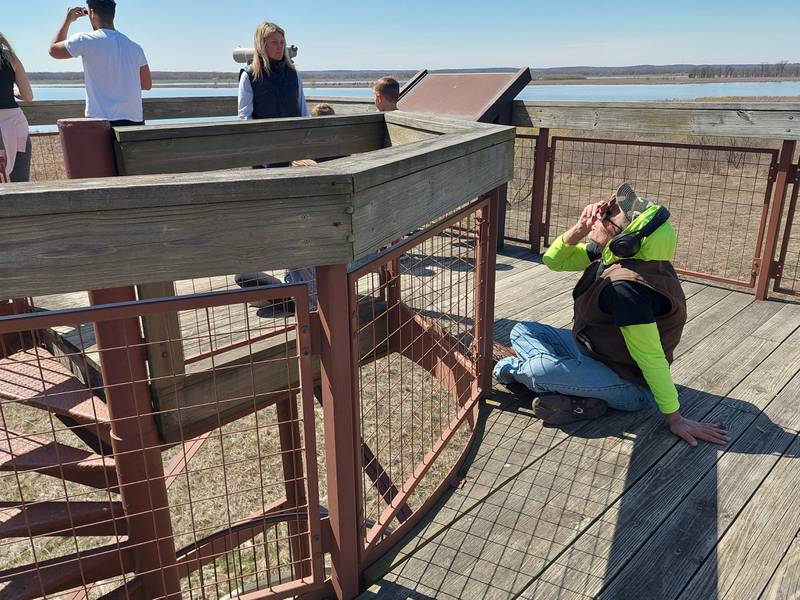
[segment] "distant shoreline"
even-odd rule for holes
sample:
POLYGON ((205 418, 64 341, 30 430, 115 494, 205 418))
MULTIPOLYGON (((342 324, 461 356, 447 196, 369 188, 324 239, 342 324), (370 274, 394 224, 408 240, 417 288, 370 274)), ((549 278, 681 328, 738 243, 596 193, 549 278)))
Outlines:
MULTIPOLYGON (((535 86, 587 85, 653 85, 686 84, 734 83, 764 83, 793 82, 800 81, 798 78, 762 78, 758 77, 712 78, 701 79, 684 76, 629 76, 625 77, 600 77, 572 79, 538 79, 533 81, 528 85, 535 86)), ((167 81, 153 81, 153 87, 164 88, 209 88, 230 89, 239 87, 236 82, 204 81, 167 81)), ((370 88, 372 81, 317 81, 309 80, 304 82, 304 87, 325 88, 352 87, 350 88, 370 88)), ((33 85, 39 87, 83 87, 83 83, 76 81, 54 80, 46 80, 41 82, 33 81, 33 85)))

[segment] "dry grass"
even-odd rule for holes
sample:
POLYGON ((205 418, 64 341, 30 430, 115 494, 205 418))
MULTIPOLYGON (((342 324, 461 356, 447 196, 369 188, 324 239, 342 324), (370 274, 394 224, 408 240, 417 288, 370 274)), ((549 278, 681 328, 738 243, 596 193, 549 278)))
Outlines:
MULTIPOLYGON (((607 197, 622 181, 630 181, 642 196, 659 201, 669 207, 678 235, 678 246, 674 262, 680 268, 746 282, 750 281, 759 227, 767 193, 775 142, 759 145, 759 140, 719 139, 708 138, 672 141, 676 144, 693 143, 709 146, 703 148, 657 147, 633 143, 607 143, 596 135, 581 133, 582 142, 555 138, 555 169, 552 175, 551 204, 545 218, 548 226, 545 245, 571 225, 585 205, 607 197), (719 148, 723 145, 733 145, 736 149, 719 148), (766 152, 753 152, 762 147, 766 152)), ((530 196, 520 192, 510 198, 506 223, 522 223, 511 228, 511 236, 520 237, 518 231, 526 231, 530 216, 530 196)), ((528 159, 526 169, 517 163, 512 190, 530 191, 533 161, 528 159)), ((517 156, 529 155, 530 140, 520 139, 517 143, 517 156)), ((636 136, 638 141, 654 141, 655 136, 636 136)), ((619 141, 627 136, 616 134, 611 137, 619 141)), ((793 239, 791 248, 798 248, 793 239)))

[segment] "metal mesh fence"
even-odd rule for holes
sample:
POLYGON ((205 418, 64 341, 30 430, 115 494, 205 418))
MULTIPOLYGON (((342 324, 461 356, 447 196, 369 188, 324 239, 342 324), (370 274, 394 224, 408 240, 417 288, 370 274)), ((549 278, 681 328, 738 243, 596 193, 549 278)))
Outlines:
POLYGON ((462 455, 472 430, 464 424, 477 397, 474 340, 479 296, 479 238, 474 209, 468 209, 440 226, 395 245, 350 274, 352 302, 359 316, 357 389, 359 393, 363 452, 363 524, 367 546, 378 542, 391 532, 391 522, 404 523, 441 484, 462 455))
POLYGON ((628 141, 566 137, 553 137, 546 215, 546 245, 574 223, 585 205, 608 197, 624 181, 629 181, 640 196, 655 200, 669 208, 678 236, 678 245, 673 264, 683 272, 752 286, 755 282, 754 259, 758 256, 766 214, 765 210, 772 186, 772 169, 779 151, 764 148, 628 141))
POLYGON ((533 163, 537 136, 518 133, 515 139, 514 175, 512 181, 508 183, 506 212, 505 235, 506 239, 530 243, 530 228, 533 181, 533 163))
POLYGON ((299 593, 324 577, 320 542, 315 419, 306 286, 286 286, 207 294, 17 316, 2 323, 0 377, 0 553, 4 558, 0 579, 0 593, 5 597, 59 597, 65 590, 77 590, 71 597, 98 598, 116 589, 117 597, 158 597, 181 592, 185 598, 222 598, 260 589, 266 597, 299 593), (244 315, 229 331, 227 322, 211 325, 211 310, 228 306, 244 315), (186 364, 184 353, 201 339, 215 351, 205 359, 186 364), (280 317, 259 318, 254 303, 283 304, 280 317), (207 329, 185 328, 181 316, 205 312, 207 329), (231 333, 245 342, 229 345, 231 333))
POLYGON ((62 150, 58 132, 50 133, 31 133, 32 144, 31 163, 31 181, 42 181, 66 179, 66 175, 62 150))

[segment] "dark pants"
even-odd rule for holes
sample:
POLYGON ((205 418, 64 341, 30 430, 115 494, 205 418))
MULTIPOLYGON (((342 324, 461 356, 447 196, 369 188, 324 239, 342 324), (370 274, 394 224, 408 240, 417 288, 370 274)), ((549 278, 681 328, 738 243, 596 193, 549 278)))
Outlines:
POLYGON ((134 126, 139 126, 145 124, 144 120, 139 122, 128 120, 117 120, 115 121, 110 121, 110 125, 113 127, 134 126))
POLYGON ((32 144, 31 137, 28 136, 25 152, 18 152, 16 155, 14 169, 10 175, 9 178, 11 182, 26 182, 30 180, 31 155, 32 151, 32 144))

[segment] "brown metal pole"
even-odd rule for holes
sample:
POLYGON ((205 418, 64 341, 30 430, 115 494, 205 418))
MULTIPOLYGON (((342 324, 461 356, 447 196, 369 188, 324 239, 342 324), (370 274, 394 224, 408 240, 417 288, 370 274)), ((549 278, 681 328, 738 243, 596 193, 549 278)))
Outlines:
MULTIPOLYGON (((153 415, 144 351, 138 319, 121 320, 95 323, 95 332, 112 431, 112 445, 122 501, 128 521, 129 542, 133 547, 136 574, 141 576, 146 598, 180 598, 180 588, 171 520, 160 446, 161 442, 153 415)), ((90 291, 89 296, 91 304, 102 304, 137 300, 131 287, 90 291)))
POLYGON ((488 193, 490 203, 479 210, 477 217, 479 228, 479 237, 477 251, 476 287, 475 318, 475 346, 478 363, 478 383, 484 396, 490 395, 492 388, 492 354, 496 272, 496 251, 498 231, 498 215, 501 189, 497 188, 488 193))
MULTIPOLYGON (((145 355, 139 319, 129 318, 95 323, 95 332, 112 431, 112 446, 122 502, 128 522, 129 540, 135 559, 135 573, 142 579, 145 596, 149 598, 180 598, 180 587, 173 534, 161 452, 161 441, 154 416, 149 387, 145 355)), ((95 119, 60 120, 58 124, 67 174, 72 178, 113 176, 117 174, 111 141, 111 130, 107 121, 95 119)), ((133 287, 89 291, 89 300, 93 305, 137 300, 133 287)))
POLYGON ((756 299, 765 300, 768 294, 769 281, 772 275, 774 259, 777 247, 781 224, 783 220, 783 211, 788 188, 793 170, 793 158, 797 143, 793 140, 784 140, 779 157, 777 174, 774 186, 770 212, 765 241, 759 264, 756 288, 756 299))
POLYGON ((540 128, 536 141, 535 148, 533 170, 533 178, 529 235, 532 253, 541 253, 541 241, 543 233, 546 180, 546 171, 548 159, 549 133, 549 128, 540 128))
MULTIPOLYGON (((360 565, 362 549, 360 500, 361 496, 361 445, 355 370, 358 364, 352 354, 350 319, 357 319, 357 312, 350 314, 348 279, 345 265, 317 267, 318 304, 322 342, 321 347, 322 385, 330 523, 333 541, 331 550, 333 587, 339 600, 354 598, 358 595, 360 584, 360 565)), ((359 335, 357 326, 353 335, 359 335)))
POLYGON ((117 172, 112 142, 112 134, 109 122, 103 119, 84 118, 86 119, 63 119, 58 121, 58 127, 67 176, 71 179, 116 176, 117 172))

